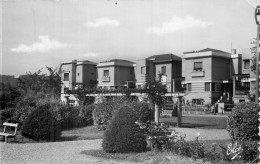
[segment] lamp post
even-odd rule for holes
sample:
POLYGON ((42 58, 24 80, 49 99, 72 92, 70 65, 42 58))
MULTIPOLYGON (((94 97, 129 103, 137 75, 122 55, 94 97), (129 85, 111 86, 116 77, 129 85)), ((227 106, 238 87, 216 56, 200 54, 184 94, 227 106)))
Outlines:
POLYGON ((257 6, 255 9, 255 19, 257 26, 257 35, 256 50, 256 87, 255 98, 255 102, 257 103, 259 102, 258 97, 259 99, 259 34, 260 28, 259 30, 260 26, 260 6, 257 6))

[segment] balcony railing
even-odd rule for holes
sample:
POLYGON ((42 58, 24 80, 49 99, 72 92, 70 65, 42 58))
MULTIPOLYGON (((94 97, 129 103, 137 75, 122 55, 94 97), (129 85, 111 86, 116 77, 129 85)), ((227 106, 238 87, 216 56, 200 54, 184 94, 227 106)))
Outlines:
POLYGON ((204 77, 205 75, 205 71, 203 70, 201 71, 195 71, 191 72, 191 76, 194 77, 204 77))
POLYGON ((110 76, 103 76, 102 79, 103 82, 109 82, 110 80, 110 76))

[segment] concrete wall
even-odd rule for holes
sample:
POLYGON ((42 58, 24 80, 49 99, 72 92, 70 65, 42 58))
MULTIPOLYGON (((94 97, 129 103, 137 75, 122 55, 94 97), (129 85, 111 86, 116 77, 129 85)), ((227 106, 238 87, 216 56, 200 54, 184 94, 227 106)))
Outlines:
POLYGON ((182 76, 185 76, 185 81, 194 81, 211 80, 212 78, 212 58, 210 57, 206 57, 204 58, 192 58, 184 59, 183 68, 183 72, 182 76), (203 67, 203 71, 194 71, 194 62, 202 62, 203 67))
POLYGON ((232 79, 232 77, 230 73, 230 68, 231 60, 227 58, 221 58, 213 57, 212 60, 212 80, 227 80, 232 79))
POLYGON ((70 62, 72 63, 66 63, 62 64, 61 69, 61 73, 62 71, 61 75, 62 85, 63 83, 61 92, 64 93, 64 88, 71 88, 69 89, 74 90, 75 85, 74 85, 76 82, 76 63, 74 62, 70 62), (64 81, 64 73, 69 73, 69 81, 64 81))
POLYGON ((97 74, 96 65, 84 65, 83 68, 83 73, 84 71, 83 76, 83 82, 85 83, 89 83, 91 79, 92 80, 96 81, 97 79, 97 74))
POLYGON ((232 65, 231 72, 232 70, 231 75, 234 74, 241 74, 242 72, 242 61, 241 54, 233 54, 232 56, 231 54, 232 60, 232 65))
POLYGON ((97 68, 98 76, 98 86, 114 86, 115 82, 115 67, 113 66, 109 66, 107 67, 101 67, 97 68), (103 80, 104 74, 104 70, 109 70, 109 81, 105 81, 103 80))
POLYGON ((154 81, 155 77, 155 69, 154 65, 152 61, 145 59, 141 59, 143 60, 137 60, 136 62, 135 73, 137 84, 140 83, 150 82, 154 81), (141 74, 141 68, 143 67, 149 67, 149 73, 147 74, 141 74))
POLYGON ((115 71, 115 75, 114 75, 115 77, 114 86, 122 86, 126 85, 126 81, 135 81, 134 68, 135 67, 128 67, 116 66, 114 70, 115 71))

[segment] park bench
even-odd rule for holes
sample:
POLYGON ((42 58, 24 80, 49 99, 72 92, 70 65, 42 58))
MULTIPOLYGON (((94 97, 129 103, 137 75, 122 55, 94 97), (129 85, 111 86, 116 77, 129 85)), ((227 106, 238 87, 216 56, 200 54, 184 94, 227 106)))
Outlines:
POLYGON ((14 138, 14 140, 17 132, 18 124, 19 123, 10 123, 4 122, 3 124, 4 128, 3 132, 0 132, 0 136, 4 136, 5 140, 5 143, 7 143, 8 136, 10 138, 14 138), (13 130, 13 134, 12 132, 13 130))

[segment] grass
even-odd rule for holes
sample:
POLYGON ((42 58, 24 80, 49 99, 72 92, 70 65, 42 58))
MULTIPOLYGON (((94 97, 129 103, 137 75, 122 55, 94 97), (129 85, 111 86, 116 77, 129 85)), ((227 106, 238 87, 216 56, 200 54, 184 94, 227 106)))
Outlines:
MULTIPOLYGON (((139 153, 107 153, 103 150, 87 150, 89 151, 85 151, 81 152, 81 154, 90 155, 96 157, 105 159, 109 160, 124 161, 141 163, 148 162, 152 164, 158 164, 156 163, 165 164, 169 164, 174 162, 175 160, 175 164, 178 160, 178 164, 181 161, 188 161, 191 163, 195 163, 196 160, 191 158, 187 159, 187 157, 177 156, 172 156, 174 155, 170 152, 160 152, 150 151, 139 153)), ((197 160, 197 162, 202 162, 201 158, 200 160, 197 160)))
MULTIPOLYGON (((182 123, 183 127, 191 128, 212 129, 225 129, 226 127, 226 122, 227 118, 225 117, 216 117, 206 116, 202 117, 198 116, 183 116, 182 119, 182 123)), ((103 137, 103 131, 99 131, 95 126, 87 126, 89 127, 76 128, 68 130, 62 131, 62 135, 61 136, 60 141, 68 141, 81 140, 102 139, 103 137)), ((15 141, 11 139, 10 138, 10 143, 27 143, 38 142, 22 136, 21 135, 18 130, 18 134, 15 141)), ((177 118, 175 117, 171 117, 169 118, 160 118, 161 123, 162 122, 169 122, 171 126, 176 126, 177 124, 177 118)))
MULTIPOLYGON (((182 116, 182 127, 191 128, 211 129, 226 129, 227 125, 227 117, 223 117, 205 116, 182 116)), ((176 126, 177 124, 177 117, 172 117, 168 118, 160 118, 161 123, 162 122, 166 122, 170 123, 171 126, 176 126)))
MULTIPOLYGON (((213 157, 206 154, 204 158, 200 159, 195 159, 188 157, 178 155, 171 152, 160 152, 150 151, 139 153, 107 153, 103 150, 88 150, 81 152, 81 154, 94 156, 95 157, 104 159, 109 160, 113 160, 122 162, 124 161, 131 162, 144 163, 161 164, 182 163, 210 163, 210 162, 218 164, 248 164, 251 162, 244 162, 240 160, 228 161, 221 160, 222 153, 221 152, 222 149, 218 146, 217 147, 217 148, 215 156, 213 157), (218 157, 214 159, 213 160, 214 157, 218 157)), ((211 147, 212 143, 216 143, 217 145, 222 145, 225 147, 232 141, 228 140, 211 140, 209 141, 201 141, 204 145, 207 152, 211 150, 211 147)))

